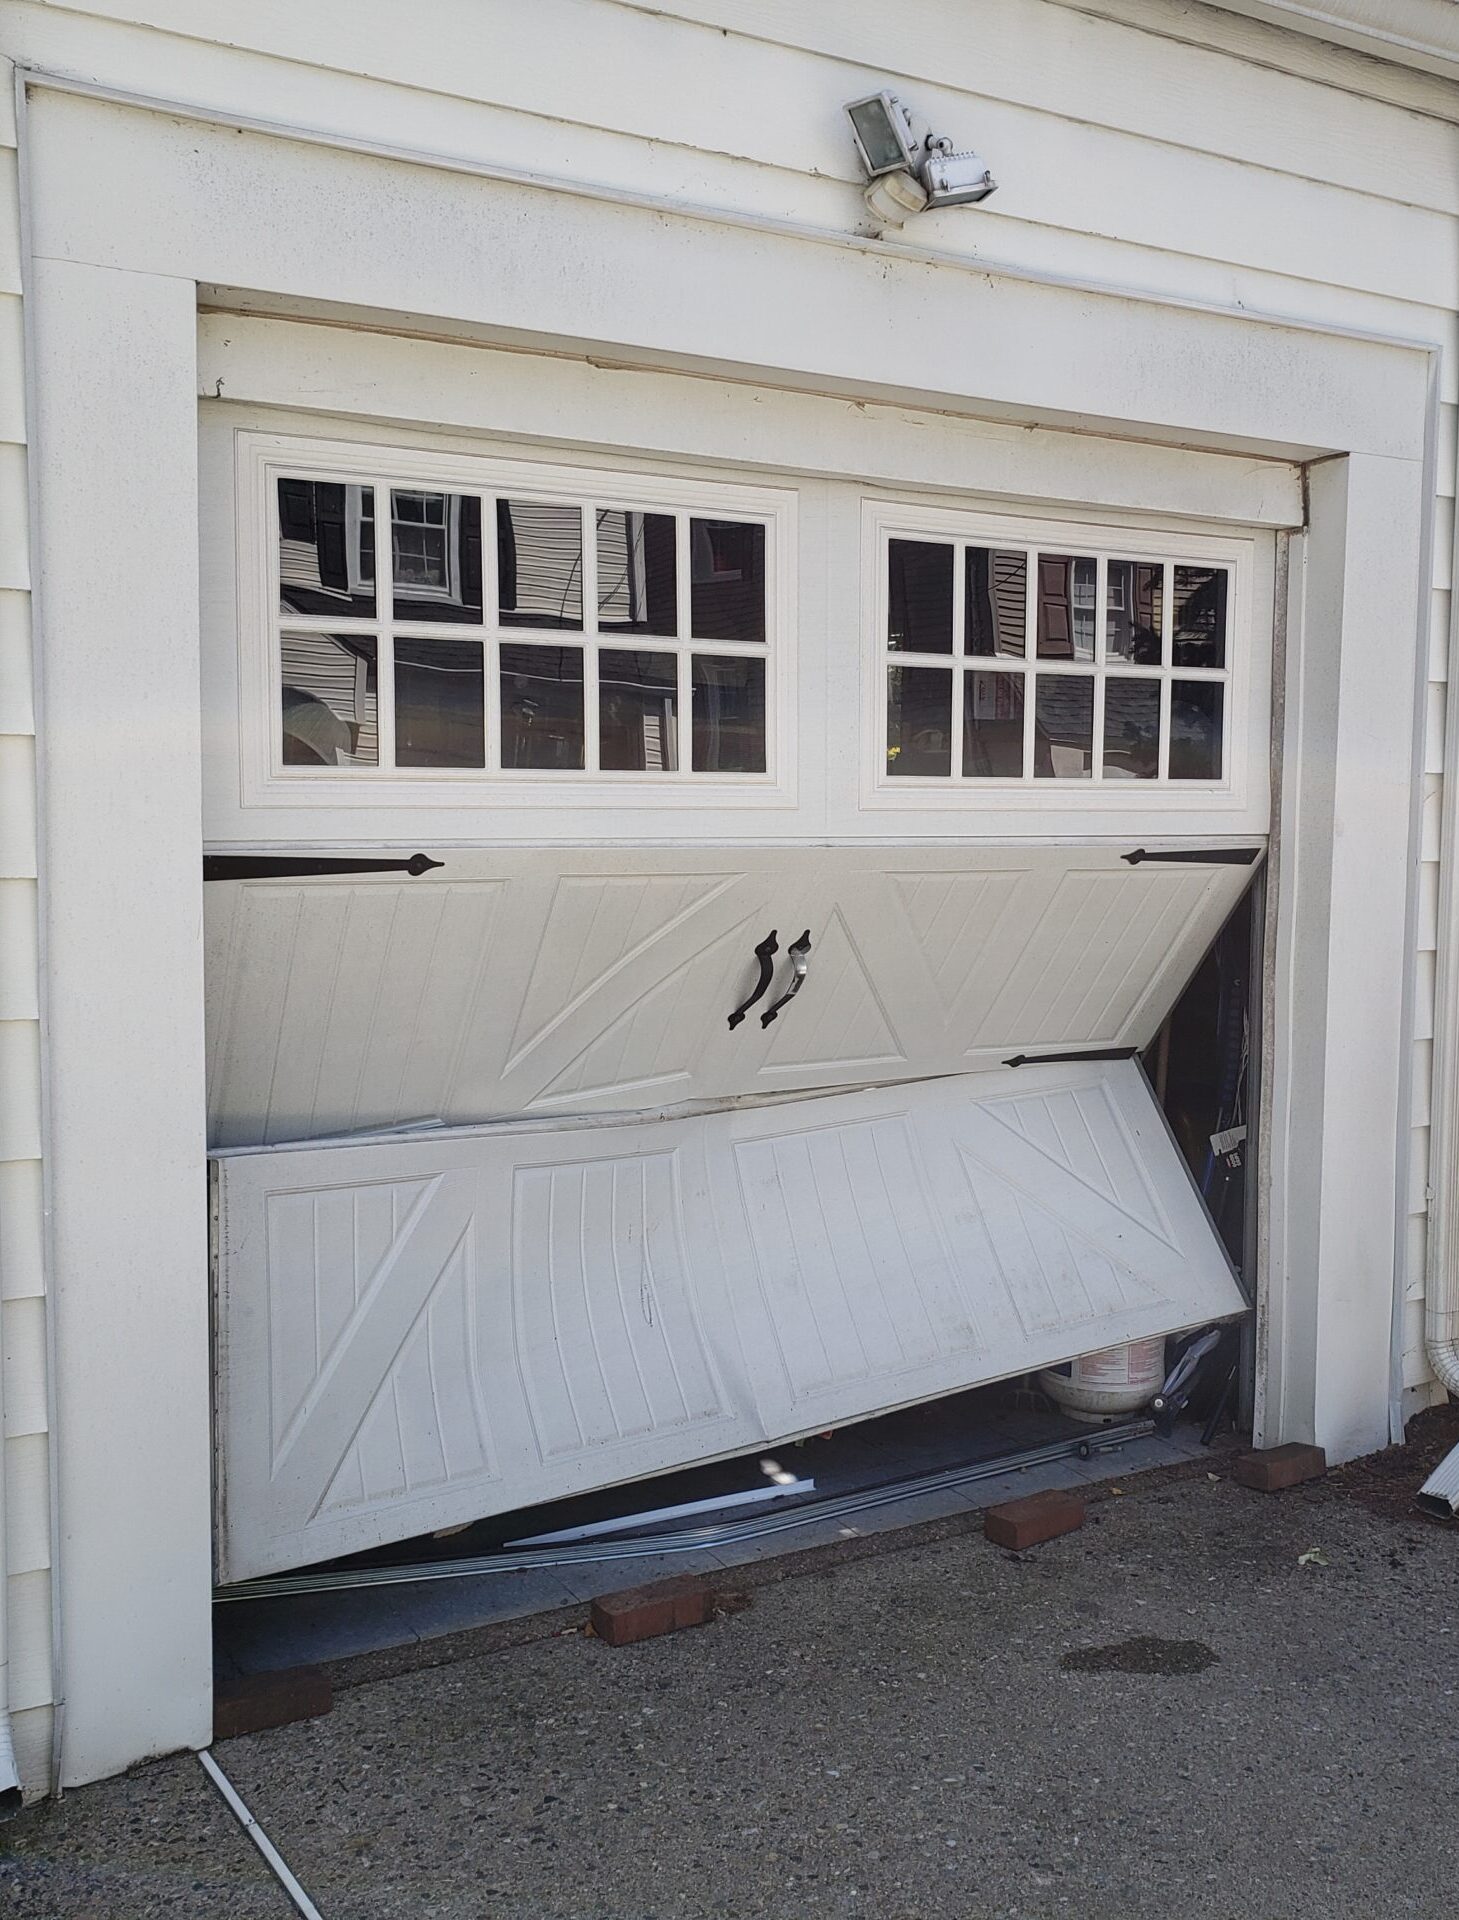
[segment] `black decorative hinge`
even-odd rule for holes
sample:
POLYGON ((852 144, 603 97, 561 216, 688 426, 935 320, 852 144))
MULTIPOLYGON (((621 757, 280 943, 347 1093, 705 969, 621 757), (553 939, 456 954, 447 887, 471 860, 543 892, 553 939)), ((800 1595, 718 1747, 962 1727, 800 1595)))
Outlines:
POLYGON ((1136 1057, 1139 1049, 1132 1047, 1116 1047, 1107 1049, 1077 1050, 1037 1055, 1020 1054, 1007 1059, 1003 1063, 1004 1067, 1015 1068, 1028 1064, 1039 1064, 1110 1060, 1126 1060, 1136 1057))
POLYGON ((1125 862, 1132 865, 1152 862, 1186 864, 1251 865, 1259 858, 1261 849, 1254 847, 1228 847, 1211 849, 1148 850, 1140 847, 1122 856, 1125 862))
POLYGON ((444 865, 420 852, 405 859, 366 857, 240 855, 205 855, 203 861, 203 880, 210 881, 317 877, 344 874, 400 872, 418 876, 444 865))

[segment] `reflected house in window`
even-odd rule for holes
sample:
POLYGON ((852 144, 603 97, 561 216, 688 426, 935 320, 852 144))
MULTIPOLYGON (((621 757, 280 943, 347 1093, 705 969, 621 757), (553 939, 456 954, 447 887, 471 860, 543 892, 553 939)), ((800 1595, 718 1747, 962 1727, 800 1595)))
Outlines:
POLYGON ((328 618, 342 614, 372 618, 375 611, 375 539, 373 487, 354 483, 320 482, 282 477, 278 487, 280 608, 286 614, 328 618))
POLYGON ((283 764, 290 766, 375 766, 378 762, 377 643, 373 637, 291 631, 283 636, 281 652, 283 672, 282 700, 283 764))
POLYGON ((1108 655, 1134 664, 1160 666, 1162 655, 1162 602, 1164 569, 1160 565, 1110 559, 1107 569, 1106 610, 1106 646, 1108 655))

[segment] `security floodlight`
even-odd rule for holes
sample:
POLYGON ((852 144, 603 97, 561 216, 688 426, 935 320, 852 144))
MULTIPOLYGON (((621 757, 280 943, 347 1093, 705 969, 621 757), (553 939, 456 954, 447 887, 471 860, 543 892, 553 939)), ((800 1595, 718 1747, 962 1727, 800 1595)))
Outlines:
POLYGON ((884 225, 900 225, 914 213, 930 208, 972 204, 987 198, 997 187, 990 169, 975 152, 955 152, 950 137, 931 135, 894 94, 884 91, 852 102, 846 106, 857 151, 868 182, 864 195, 868 208, 884 225))
POLYGON ((923 137, 896 95, 884 91, 847 104, 846 109, 862 165, 870 180, 901 170, 916 173, 922 157, 923 137))
POLYGON ((988 197, 997 187, 987 163, 974 152, 954 153, 950 139, 936 138, 928 141, 929 151, 921 173, 921 180, 927 192, 929 206, 933 208, 977 203, 988 197))

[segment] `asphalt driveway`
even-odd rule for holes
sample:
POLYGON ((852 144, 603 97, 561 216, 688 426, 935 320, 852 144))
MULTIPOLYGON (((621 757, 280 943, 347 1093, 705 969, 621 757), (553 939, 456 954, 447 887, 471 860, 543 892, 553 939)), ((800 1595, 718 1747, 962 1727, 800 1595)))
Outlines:
MULTIPOLYGON (((1251 1493, 1201 1468, 1096 1496, 1082 1531, 1016 1557, 987 1545, 973 1515, 747 1572, 744 1603, 699 1630, 615 1652, 560 1618, 547 1634, 393 1675, 356 1673, 328 1718, 222 1744, 215 1752, 327 1920, 810 1920, 814 1915, 901 1919, 1308 1920, 1452 1914, 1456 1779, 1459 1772, 1459 1532, 1411 1516, 1361 1472, 1275 1497, 1251 1493)), ((105 1920, 176 1914, 208 1920, 286 1920, 292 1909, 191 1758, 182 1756, 29 1811, 0 1835, 0 1913, 105 1920)))

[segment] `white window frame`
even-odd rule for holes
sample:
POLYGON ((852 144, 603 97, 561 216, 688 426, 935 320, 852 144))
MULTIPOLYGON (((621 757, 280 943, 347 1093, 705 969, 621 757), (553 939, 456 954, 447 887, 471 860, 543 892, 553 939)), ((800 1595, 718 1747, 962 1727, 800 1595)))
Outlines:
POLYGON ((796 495, 789 490, 679 478, 636 469, 560 464, 244 430, 236 439, 236 503, 239 799, 243 808, 417 809, 644 807, 676 812, 687 806, 754 807, 795 803, 795 613, 796 495), (692 732, 692 660, 695 655, 756 657, 765 661, 766 769, 763 773, 599 769, 596 657, 600 648, 676 654, 680 738, 692 732), (371 486, 375 489, 376 607, 373 617, 282 618, 278 607, 278 480, 284 477, 371 486), (377 705, 382 764, 338 768, 283 765, 281 633, 290 624, 297 630, 367 634, 377 642, 377 705), (480 641, 485 652, 487 764, 484 768, 397 769, 385 763, 393 731, 388 636, 480 641), (391 488, 479 495, 482 500, 483 616, 480 622, 394 620, 390 612, 389 550, 380 535, 391 488), (495 536, 491 502, 501 496, 588 508, 583 554, 583 628, 570 630, 506 626, 497 621, 495 536), (537 643, 583 648, 585 768, 565 771, 500 768, 500 646, 537 643), (597 631, 595 506, 678 515, 678 635, 658 637, 597 631), (694 639, 690 630, 691 580, 687 538, 687 517, 754 521, 765 526, 765 641, 760 643, 694 639))
POLYGON ((1195 814, 1215 824, 1242 816, 1265 822, 1271 659, 1270 622, 1254 620, 1254 590, 1259 571, 1255 539, 1179 527, 1018 515, 875 498, 862 503, 863 686, 860 803, 863 810, 961 817, 966 829, 1008 815, 1060 816, 1060 830, 1108 831, 1139 815, 1139 831, 1191 832, 1195 814), (1096 649, 1089 666, 1047 662, 1044 669, 1094 680, 1094 778, 1035 776, 1032 751, 1033 701, 1026 696, 1024 770, 1019 779, 962 774, 963 706, 959 679, 969 671, 1036 674, 1037 555, 1041 552, 1096 560, 1096 649), (895 539, 1025 550, 1029 555, 1023 656, 973 655, 960 651, 964 610, 964 570, 954 562, 954 652, 934 655, 888 648, 889 543, 895 539), (887 667, 899 664, 942 668, 954 676, 951 758, 948 775, 892 775, 887 768, 887 667), (1109 666, 1104 662, 1107 564, 1111 560, 1160 563, 1166 568, 1162 665, 1109 666), (1102 779, 1104 688, 1110 679, 1155 680, 1161 687, 1161 771, 1158 779, 1102 779), (1223 567, 1229 572, 1225 669, 1180 668, 1170 664, 1174 568, 1180 565, 1223 567), (1173 681, 1215 681, 1225 686, 1223 769, 1218 781, 1167 778, 1170 688, 1173 681))

